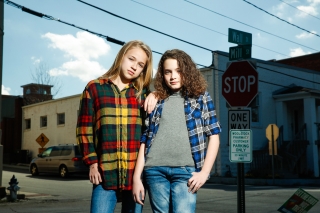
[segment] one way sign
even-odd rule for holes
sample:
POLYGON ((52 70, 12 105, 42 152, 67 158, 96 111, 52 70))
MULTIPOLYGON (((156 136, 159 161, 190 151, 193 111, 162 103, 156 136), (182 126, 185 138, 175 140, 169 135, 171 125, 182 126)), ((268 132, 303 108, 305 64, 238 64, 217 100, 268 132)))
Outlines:
POLYGON ((250 110, 229 110, 228 116, 229 124, 229 131, 232 129, 250 129, 250 110))

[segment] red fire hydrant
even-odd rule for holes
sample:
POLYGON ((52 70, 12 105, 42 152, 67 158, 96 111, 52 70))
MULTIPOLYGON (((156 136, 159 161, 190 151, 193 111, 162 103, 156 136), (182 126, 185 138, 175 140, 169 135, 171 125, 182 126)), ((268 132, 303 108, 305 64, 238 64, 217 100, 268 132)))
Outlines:
POLYGON ((21 188, 18 185, 17 178, 16 180, 15 176, 14 174, 10 180, 9 185, 11 186, 7 187, 7 191, 8 190, 10 191, 10 195, 7 198, 7 200, 13 202, 17 200, 17 191, 21 188))

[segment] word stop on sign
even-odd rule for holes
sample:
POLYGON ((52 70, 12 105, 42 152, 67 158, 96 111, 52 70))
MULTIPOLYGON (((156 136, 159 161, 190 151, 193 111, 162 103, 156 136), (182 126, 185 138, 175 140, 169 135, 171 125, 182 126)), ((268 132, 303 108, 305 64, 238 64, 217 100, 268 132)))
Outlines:
POLYGON ((226 93, 230 93, 233 87, 233 91, 231 92, 235 93, 239 92, 241 93, 246 92, 250 92, 251 86, 255 84, 256 83, 256 79, 254 75, 250 75, 246 76, 238 76, 226 77, 224 82, 226 87, 224 88, 224 92, 226 93))

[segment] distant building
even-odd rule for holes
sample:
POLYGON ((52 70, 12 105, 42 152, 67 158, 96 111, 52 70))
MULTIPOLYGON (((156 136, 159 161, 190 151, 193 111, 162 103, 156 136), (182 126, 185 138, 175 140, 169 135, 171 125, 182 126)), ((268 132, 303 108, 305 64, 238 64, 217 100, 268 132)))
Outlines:
POLYGON ((2 95, 1 117, 1 129, 2 131, 1 140, 3 147, 3 155, 4 153, 3 162, 8 163, 13 162, 17 159, 15 155, 17 150, 21 150, 21 144, 22 134, 21 129, 22 129, 21 125, 22 113, 21 107, 23 106, 23 98, 19 96, 2 95))
POLYGON ((44 85, 31 83, 26 85, 21 86, 23 89, 23 96, 2 95, 2 105, 1 122, 2 136, 1 142, 3 146, 4 152, 4 163, 27 163, 28 159, 28 150, 24 150, 21 148, 22 134, 22 107, 27 105, 50 100, 52 99, 51 91, 52 85, 44 85))
POLYGON ((43 133, 49 140, 47 144, 43 147, 45 148, 52 145, 67 144, 76 144, 76 140, 75 135, 79 104, 80 98, 80 94, 77 95, 75 95, 57 99, 34 104, 25 106, 22 107, 22 131, 23 135, 22 142, 21 146, 23 150, 29 150, 32 157, 36 157, 39 152, 41 152, 40 148, 42 148, 36 140, 43 133))
MULTIPOLYGON (((285 62, 294 64, 295 60, 299 61, 300 67, 304 67, 310 60, 319 61, 313 58, 320 53, 313 55, 313 54, 302 57, 306 62, 305 63, 298 57, 274 62, 255 59, 248 60, 255 66, 259 76, 259 90, 258 94, 249 105, 251 112, 251 127, 253 134, 253 159, 252 163, 246 163, 245 168, 249 176, 256 176, 269 177, 272 173, 271 162, 272 158, 269 156, 268 145, 268 140, 266 137, 266 129, 269 124, 276 124, 280 129, 280 135, 277 142, 278 154, 274 159, 275 163, 275 171, 278 176, 303 177, 319 177, 319 168, 320 110, 320 72, 313 70, 286 65, 281 62, 285 62)), ((228 53, 217 51, 213 51, 213 63, 210 68, 202 69, 209 83, 209 91, 215 104, 217 112, 217 116, 221 122, 223 131, 220 136, 221 142, 219 153, 214 170, 218 175, 223 176, 227 173, 229 166, 234 177, 237 173, 237 168, 236 163, 229 162, 228 119, 228 111, 229 107, 222 95, 222 76, 227 67, 229 62, 228 53)))
POLYGON ((20 86, 23 88, 23 93, 24 105, 27 105, 41 102, 45 101, 52 100, 53 97, 51 93, 51 88, 53 87, 52 85, 48 85, 31 83, 31 84, 24 85, 20 86))
POLYGON ((309 54, 301 56, 294 57, 285 59, 277 60, 272 60, 275 61, 275 62, 285 64, 297 67, 303 68, 320 72, 320 52, 316 52, 318 53, 309 54))

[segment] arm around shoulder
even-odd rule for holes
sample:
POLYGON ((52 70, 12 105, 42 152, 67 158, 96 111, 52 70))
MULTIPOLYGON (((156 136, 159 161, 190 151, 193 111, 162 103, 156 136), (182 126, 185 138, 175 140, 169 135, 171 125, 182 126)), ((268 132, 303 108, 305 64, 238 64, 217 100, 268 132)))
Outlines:
POLYGON ((146 98, 145 102, 144 103, 144 110, 148 112, 150 114, 154 109, 159 99, 157 96, 157 95, 155 91, 150 93, 149 94, 146 98))

